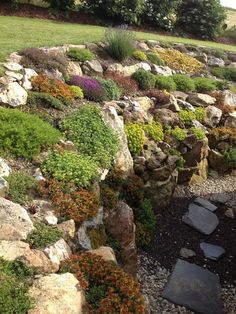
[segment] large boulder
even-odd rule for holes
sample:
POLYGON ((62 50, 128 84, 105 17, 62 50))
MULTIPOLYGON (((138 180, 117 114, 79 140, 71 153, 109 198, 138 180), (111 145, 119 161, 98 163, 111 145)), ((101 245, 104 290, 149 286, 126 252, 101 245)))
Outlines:
POLYGON ((191 104, 195 106, 206 106, 213 105, 216 101, 216 99, 215 98, 211 96, 206 94, 196 93, 195 94, 189 95, 189 97, 185 100, 191 104))
POLYGON ((67 273, 62 274, 53 274, 37 279, 29 290, 29 294, 34 301, 34 308, 28 311, 28 314, 83 314, 82 308, 84 303, 84 297, 82 289, 80 284, 73 274, 67 273))
POLYGON ((102 112, 103 117, 106 123, 115 131, 118 136, 119 140, 119 148, 115 156, 115 168, 120 170, 125 175, 123 176, 127 176, 132 173, 133 173, 133 161, 132 157, 128 148, 128 144, 126 135, 124 129, 124 124, 123 120, 119 117, 115 108, 111 106, 105 107, 107 106, 105 106, 102 112))
POLYGON ((61 262, 69 258, 72 254, 71 250, 69 246, 65 241, 64 239, 61 239, 57 241, 57 242, 50 246, 44 249, 44 252, 53 263, 60 264, 60 262, 61 262))
POLYGON ((97 60, 93 60, 89 61, 85 61, 83 66, 83 70, 85 74, 90 74, 88 75, 95 74, 103 74, 103 69, 99 61, 97 60))
POLYGON ((71 61, 69 61, 67 67, 67 74, 70 76, 76 75, 81 76, 83 75, 82 69, 81 68, 79 62, 71 61))
POLYGON ((215 67, 224 67, 225 65, 225 63, 223 59, 214 57, 215 56, 212 56, 208 58, 207 65, 215 67))
POLYGON ((0 87, 0 102, 4 104, 7 104, 12 107, 16 107, 21 105, 25 105, 27 101, 27 93, 24 88, 23 88, 16 82, 12 82, 7 85, 3 86, 0 87))
POLYGON ((152 67, 152 73, 157 75, 170 76, 173 74, 172 70, 167 66, 160 66, 153 64, 152 67))
POLYGON ((19 64, 15 62, 7 62, 2 65, 8 70, 13 71, 19 71, 23 69, 23 67, 19 64))
POLYGON ((123 201, 119 201, 116 208, 109 215, 106 220, 106 226, 109 234, 118 241, 121 247, 123 260, 122 261, 122 265, 125 271, 135 275, 137 271, 137 253, 135 241, 135 230, 133 210, 123 201))
POLYGON ((18 240, 26 240, 27 236, 34 228, 33 224, 26 210, 21 206, 3 198, 0 198, 0 240, 9 240, 13 241, 18 240))
POLYGON ((206 114, 204 118, 204 124, 205 124, 210 127, 216 127, 219 123, 221 119, 222 115, 222 110, 214 106, 211 106, 211 105, 206 108, 206 114))
POLYGON ((27 90, 31 90, 32 89, 32 85, 31 80, 32 78, 38 75, 35 70, 28 68, 24 68, 24 73, 22 83, 23 88, 27 90))

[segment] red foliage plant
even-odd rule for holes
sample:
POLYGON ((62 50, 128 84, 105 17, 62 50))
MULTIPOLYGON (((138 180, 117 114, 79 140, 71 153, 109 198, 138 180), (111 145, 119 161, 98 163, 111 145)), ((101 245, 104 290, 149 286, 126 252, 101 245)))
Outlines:
POLYGON ((63 272, 73 272, 81 283, 86 292, 88 303, 85 309, 86 313, 93 314, 109 314, 113 313, 130 314, 145 314, 145 306, 144 299, 140 291, 139 285, 131 275, 126 273, 119 267, 115 264, 111 262, 103 260, 100 256, 86 252, 79 255, 75 255, 62 263, 60 271, 63 272), (91 298, 91 291, 93 291, 96 286, 98 293, 91 298), (102 286, 104 293, 101 297, 99 290, 102 286))
POLYGON ((60 98, 68 100, 72 100, 74 95, 72 89, 71 91, 70 86, 58 79, 51 78, 45 75, 40 75, 36 76, 31 79, 32 85, 32 89, 35 91, 40 92, 47 93, 53 96, 53 97, 60 98))
POLYGON ((164 105, 169 103, 170 99, 170 94, 169 94, 166 92, 159 90, 155 89, 151 89, 147 91, 146 90, 145 95, 150 98, 155 98, 155 105, 164 105))
POLYGON ((119 72, 106 72, 105 77, 105 78, 113 80, 123 91, 123 94, 133 94, 138 91, 138 85, 135 80, 131 79, 130 77, 126 77, 124 76, 119 72))
POLYGON ((54 179, 50 181, 42 181, 39 185, 39 191, 43 197, 50 198, 55 208, 56 216, 66 219, 73 219, 77 223, 81 223, 97 215, 99 206, 99 201, 95 194, 91 192, 87 191, 83 189, 77 190, 75 185, 72 183, 68 183, 60 182, 54 179))

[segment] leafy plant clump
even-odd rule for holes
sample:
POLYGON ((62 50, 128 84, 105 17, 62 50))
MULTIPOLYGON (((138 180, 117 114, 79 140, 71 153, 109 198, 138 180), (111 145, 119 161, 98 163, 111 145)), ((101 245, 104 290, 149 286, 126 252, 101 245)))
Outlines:
POLYGON ((184 140, 187 136, 187 130, 183 129, 179 128, 181 127, 176 126, 175 128, 171 129, 170 128, 167 132, 167 134, 169 134, 173 136, 179 141, 180 141, 184 140))
POLYGON ((98 107, 94 105, 86 105, 81 107, 78 111, 69 116, 62 122, 61 126, 65 133, 68 139, 73 141, 76 145, 79 153, 91 156, 99 163, 102 167, 109 168, 112 162, 112 160, 118 148, 118 137, 108 125, 103 121, 101 113, 98 107))
POLYGON ((83 189, 78 189, 75 184, 57 180, 53 179, 53 180, 42 181, 39 186, 39 191, 43 197, 49 198, 52 202, 55 212, 56 216, 62 221, 73 219, 76 223, 80 224, 85 221, 97 215, 99 206, 99 201, 95 194, 91 192, 87 191, 83 189))
POLYGON ((70 59, 81 62, 94 60, 95 56, 89 49, 84 49, 70 48, 68 52, 67 51, 67 55, 70 59))
POLYGON ((66 151, 62 152, 55 152, 50 155, 49 156, 42 165, 42 170, 45 175, 50 178, 54 178, 60 181, 71 182, 75 183, 78 187, 88 187, 98 176, 97 170, 98 166, 94 159, 88 156, 84 155, 80 155, 74 152, 66 151))
POLYGON ((176 84, 174 80, 173 81, 172 77, 168 77, 159 75, 157 76, 156 77, 155 87, 161 90, 171 91, 175 91, 176 89, 176 84))
POLYGON ((125 126, 125 131, 127 138, 128 142, 128 146, 130 151, 132 155, 140 155, 143 149, 144 142, 145 138, 143 129, 141 125, 134 123, 130 123, 125 126))
POLYGON ((0 278, 1 282, 0 287, 0 313, 9 314, 15 313, 20 314, 24 314, 28 312, 33 306, 33 302, 30 298, 28 291, 33 275, 33 271, 26 266, 20 261, 6 261, 0 258, 0 278))
POLYGON ((173 75, 172 78, 174 81, 176 85, 178 91, 189 92, 191 92, 195 90, 195 85, 193 79, 192 80, 189 76, 180 74, 175 74, 177 75, 173 75))
POLYGON ((119 100, 119 99, 121 96, 121 90, 114 81, 110 79, 106 79, 97 77, 97 80, 101 85, 105 91, 106 95, 106 100, 119 100))
POLYGON ((60 137, 60 132, 47 123, 42 120, 36 116, 22 112, 16 109, 10 109, 0 108, 0 148, 3 152, 8 153, 16 157, 22 157, 27 159, 31 159, 38 155, 42 150, 51 146, 59 141, 60 137))
POLYGON ((216 68, 212 68, 211 70, 211 73, 217 77, 228 80, 235 82, 236 82, 236 68, 220 67, 216 68))
POLYGON ((8 196, 12 202, 18 203, 22 205, 23 205, 32 200, 32 195, 34 191, 36 188, 36 183, 34 177, 25 173, 21 172, 12 172, 6 179, 9 185, 8 196))
POLYGON ((164 137, 163 128, 161 124, 157 122, 152 122, 154 123, 144 124, 142 125, 142 129, 144 130, 146 135, 153 140, 157 142, 162 141, 163 141, 164 137))
POLYGON ((194 120, 203 121, 206 115, 206 109, 202 107, 199 107, 194 110, 196 111, 192 111, 183 109, 178 112, 178 114, 182 122, 189 124, 194 120))
POLYGON ((202 77, 198 77, 194 79, 195 88, 197 92, 202 93, 206 93, 211 92, 217 89, 217 85, 216 81, 208 78, 202 77))
POLYGON ((165 64, 165 63, 158 54, 159 53, 153 52, 151 52, 147 54, 147 57, 150 62, 156 65, 160 66, 164 66, 165 64))
POLYGON ((61 55, 57 55, 52 53, 47 53, 42 50, 43 49, 33 48, 27 48, 23 50, 19 53, 23 56, 21 62, 24 67, 33 69, 37 72, 40 73, 44 73, 45 69, 49 70, 51 71, 56 70, 60 71, 63 75, 65 78, 67 74, 66 69, 67 65, 67 61, 65 57, 61 55))
POLYGON ((147 60, 147 56, 146 55, 143 51, 139 50, 135 50, 132 55, 135 59, 142 61, 146 61, 147 60))
POLYGON ((59 99, 49 94, 41 92, 34 92, 30 91, 28 94, 27 103, 27 105, 33 108, 38 108, 36 107, 41 106, 47 108, 53 108, 59 110, 63 110, 64 106, 64 102, 59 99))
POLYGON ((200 141, 201 140, 203 140, 206 136, 204 132, 201 128, 196 127, 192 127, 190 130, 196 139, 200 141))
POLYGON ((227 164, 232 168, 235 168, 236 166, 236 148, 234 147, 231 148, 224 153, 224 159, 227 164))
POLYGON ((63 232, 58 229, 55 227, 50 226, 43 223, 37 223, 33 226, 35 226, 35 230, 34 230, 28 235, 27 240, 27 241, 33 248, 38 249, 44 248, 50 245, 55 243, 60 239, 63 237, 63 232))
POLYGON ((119 267, 113 263, 108 261, 105 261, 100 257, 94 254, 88 253, 85 252, 74 256, 62 263, 61 272, 72 272, 82 284, 83 287, 86 291, 87 309, 89 313, 122 313, 145 314, 145 309, 144 300, 138 284, 132 276, 126 273, 119 267))
POLYGON ((134 80, 129 77, 124 77, 121 73, 117 72, 107 72, 105 75, 106 78, 109 79, 113 80, 120 88, 122 92, 122 94, 126 95, 133 94, 138 91, 138 85, 135 80, 134 80))
POLYGON ((71 91, 73 92, 74 98, 79 99, 83 99, 84 97, 84 95, 82 89, 78 86, 72 86, 74 85, 70 86, 71 91))
POLYGON ((124 28, 113 28, 106 30, 105 36, 105 40, 107 43, 106 50, 109 55, 113 58, 119 61, 123 61, 129 57, 131 57, 134 50, 134 34, 130 31, 124 28))
POLYGON ((138 83, 140 89, 144 90, 151 89, 155 87, 156 79, 155 75, 143 69, 140 69, 136 71, 131 77, 133 79, 138 83))

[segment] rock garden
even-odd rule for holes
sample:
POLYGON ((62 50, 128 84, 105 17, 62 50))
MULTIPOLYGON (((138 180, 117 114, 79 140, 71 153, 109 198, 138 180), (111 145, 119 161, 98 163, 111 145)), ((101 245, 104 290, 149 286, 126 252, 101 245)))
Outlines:
POLYGON ((132 33, 124 28, 106 30, 103 42, 54 47, 29 48, 13 53, 0 66, 0 274, 0 313, 35 314, 86 313, 117 314, 172 313, 233 314, 236 310, 236 248, 235 237, 236 199, 236 54, 210 48, 179 44, 164 44, 153 40, 137 41, 132 33))

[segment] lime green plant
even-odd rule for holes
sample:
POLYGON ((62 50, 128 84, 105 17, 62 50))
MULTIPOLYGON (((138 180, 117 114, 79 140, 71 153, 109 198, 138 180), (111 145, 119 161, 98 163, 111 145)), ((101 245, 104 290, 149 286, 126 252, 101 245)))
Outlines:
POLYGON ((168 77, 160 75, 157 75, 156 78, 155 87, 161 90, 171 91, 175 91, 176 89, 176 85, 173 79, 171 78, 173 77, 168 77))
POLYGON ((69 87, 71 88, 69 89, 71 89, 73 93, 75 98, 78 99, 83 99, 84 97, 84 95, 82 90, 79 86, 75 86, 73 85, 69 87))
POLYGON ((68 52, 67 51, 67 55, 70 59, 82 62, 86 61, 90 61, 94 59, 95 57, 95 56, 90 50, 86 49, 70 48, 68 52))
POLYGON ((139 50, 135 50, 132 55, 135 59, 142 61, 146 61, 147 60, 147 56, 146 55, 143 51, 139 50))
POLYGON ((165 63, 158 54, 154 52, 151 52, 147 54, 147 57, 150 62, 156 65, 160 66, 164 66, 165 64, 165 63))
POLYGON ((167 130, 167 134, 169 134, 173 136, 179 141, 180 141, 184 140, 187 136, 187 130, 181 128, 177 126, 176 127, 171 129, 167 130))
POLYGON ((206 137, 204 132, 201 128, 197 127, 192 127, 190 130, 197 140, 202 140, 206 137))
POLYGON ((163 141, 164 137, 163 128, 161 124, 157 122, 152 122, 154 123, 144 124, 143 123, 142 128, 148 137, 157 142, 159 141, 163 141))
POLYGON ((130 123, 125 126, 125 132, 127 137, 129 149, 132 155, 138 155, 142 153, 145 138, 143 129, 141 125, 134 123, 130 123))

